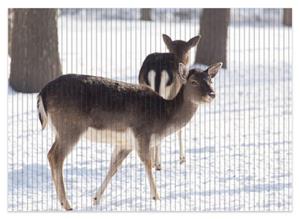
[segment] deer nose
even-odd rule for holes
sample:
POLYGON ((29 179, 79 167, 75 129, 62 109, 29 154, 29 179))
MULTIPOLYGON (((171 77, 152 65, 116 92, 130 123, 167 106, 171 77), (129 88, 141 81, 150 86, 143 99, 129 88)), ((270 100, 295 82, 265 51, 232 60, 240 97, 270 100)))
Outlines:
POLYGON ((216 95, 215 92, 211 92, 208 94, 211 98, 215 98, 216 95))

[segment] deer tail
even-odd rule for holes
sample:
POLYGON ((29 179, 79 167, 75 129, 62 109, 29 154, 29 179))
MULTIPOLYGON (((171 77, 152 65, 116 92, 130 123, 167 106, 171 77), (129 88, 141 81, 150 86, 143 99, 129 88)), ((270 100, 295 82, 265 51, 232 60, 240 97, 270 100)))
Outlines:
POLYGON ((39 117, 40 122, 42 126, 42 128, 43 130, 46 126, 48 121, 48 117, 47 112, 45 109, 42 96, 41 95, 40 93, 37 97, 37 105, 39 117))

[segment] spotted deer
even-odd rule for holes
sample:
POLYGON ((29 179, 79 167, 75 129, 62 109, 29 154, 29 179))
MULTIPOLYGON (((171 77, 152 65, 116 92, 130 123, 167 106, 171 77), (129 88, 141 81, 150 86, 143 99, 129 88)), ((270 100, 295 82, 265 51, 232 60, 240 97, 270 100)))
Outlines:
POLYGON ((113 176, 120 167, 124 159, 135 149, 145 168, 150 187, 151 198, 155 200, 160 199, 152 172, 151 155, 150 150, 165 137, 177 131, 188 123, 196 111, 200 103, 209 102, 215 97, 215 92, 212 86, 211 79, 217 74, 223 63, 214 64, 204 71, 194 69, 187 72, 186 67, 180 62, 176 71, 184 84, 173 100, 166 100, 147 86, 131 84, 95 76, 69 74, 61 76, 47 84, 40 92, 37 98, 37 104, 40 121, 44 130, 49 121, 55 130, 55 140, 48 154, 48 158, 54 183, 59 201, 64 209, 72 210, 67 198, 63 177, 63 164, 66 157, 72 150, 81 137, 89 138, 100 143, 115 145, 112 155, 108 172, 105 178, 93 199, 94 204, 98 204, 113 176))
MULTIPOLYGON (((173 40, 167 35, 163 33, 163 39, 170 53, 153 53, 148 55, 145 59, 141 67, 139 74, 139 83, 144 84, 150 87, 155 91, 161 96, 166 99, 170 99, 174 98, 179 91, 182 84, 180 79, 177 73, 172 70, 174 65, 178 63, 182 63, 187 66, 189 62, 189 52, 191 48, 197 45, 199 41, 201 36, 196 36, 192 38, 186 42, 181 40, 173 40)), ((177 134, 178 135, 180 150, 180 164, 184 163, 186 159, 185 156, 185 151, 181 136, 182 136, 180 129, 177 134)), ((155 161, 154 163, 156 170, 161 170, 161 165, 160 144, 155 149, 155 155, 153 156, 155 161)))

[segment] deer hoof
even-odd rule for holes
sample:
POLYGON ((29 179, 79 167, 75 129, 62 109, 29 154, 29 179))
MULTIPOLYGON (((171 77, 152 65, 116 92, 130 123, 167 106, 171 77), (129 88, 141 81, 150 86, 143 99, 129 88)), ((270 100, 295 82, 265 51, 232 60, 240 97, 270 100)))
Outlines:
POLYGON ((160 198, 158 194, 157 194, 151 198, 156 201, 159 200, 160 200, 160 198))
POLYGON ((67 211, 72 211, 73 209, 68 202, 68 201, 64 202, 61 202, 61 206, 67 211))
POLYGON ((155 167, 156 170, 159 171, 161 170, 161 164, 156 164, 155 167))
POLYGON ((186 160, 185 156, 181 156, 183 157, 180 157, 180 164, 182 164, 186 162, 186 160))
POLYGON ((153 168, 157 167, 156 166, 155 162, 152 161, 151 164, 152 162, 151 167, 153 168))
POLYGON ((99 198, 95 197, 93 199, 93 205, 98 205, 100 200, 99 198))

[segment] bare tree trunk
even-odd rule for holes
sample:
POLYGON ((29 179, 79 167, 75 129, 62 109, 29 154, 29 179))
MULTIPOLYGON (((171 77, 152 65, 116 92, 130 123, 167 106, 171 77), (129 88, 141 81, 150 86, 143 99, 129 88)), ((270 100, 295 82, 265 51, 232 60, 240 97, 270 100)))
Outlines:
POLYGON ((44 85, 58 76, 62 74, 60 64, 58 48, 57 19, 57 9, 14 9, 14 17, 12 35, 11 67, 11 72, 9 80, 11 87, 17 91, 29 93, 38 92, 44 85))
POLYGON ((141 8, 140 11, 141 16, 140 19, 142 20, 149 21, 153 20, 151 18, 151 9, 149 8, 141 8))
POLYGON ((283 12, 283 24, 286 26, 290 26, 291 28, 292 24, 292 9, 290 8, 285 8, 283 12))
POLYGON ((227 33, 230 17, 230 9, 204 9, 202 15, 200 22, 200 29, 201 39, 197 47, 196 56, 195 62, 208 65, 218 62, 223 62, 223 67, 226 68, 227 64, 226 50, 227 46, 227 33))

